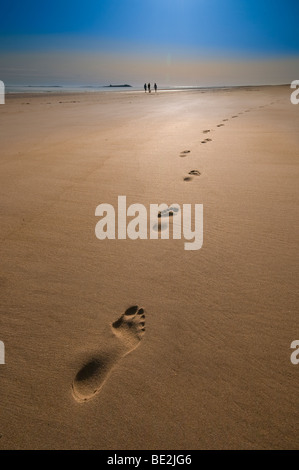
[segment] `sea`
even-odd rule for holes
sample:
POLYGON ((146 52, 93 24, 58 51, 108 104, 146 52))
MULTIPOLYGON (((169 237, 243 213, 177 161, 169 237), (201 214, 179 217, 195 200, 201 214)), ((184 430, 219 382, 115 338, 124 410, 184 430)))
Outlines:
MULTIPOLYGON (((85 85, 80 86, 60 85, 5 85, 5 92, 9 94, 10 93, 56 93, 54 94, 61 93, 94 92, 101 92, 99 91, 108 92, 117 92, 144 91, 143 85, 139 86, 123 85, 107 85, 103 86, 85 85)), ((189 86, 164 86, 157 89, 161 91, 197 90, 196 89, 204 90, 212 88, 227 88, 225 87, 211 87, 189 86)), ((152 90, 153 92, 153 85, 152 90)))

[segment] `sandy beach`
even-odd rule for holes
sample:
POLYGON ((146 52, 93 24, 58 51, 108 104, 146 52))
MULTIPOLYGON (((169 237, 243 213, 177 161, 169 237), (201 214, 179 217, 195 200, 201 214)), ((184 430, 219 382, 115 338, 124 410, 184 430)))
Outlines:
POLYGON ((139 92, 110 92, 67 94, 7 94, 6 104, 0 107, 1 169, 0 175, 1 265, 0 281, 1 293, 0 339, 5 345, 5 365, 0 365, 0 449, 296 449, 299 444, 298 430, 299 414, 298 367, 290 362, 291 342, 298 339, 298 194, 299 106, 291 105, 289 86, 270 86, 149 93, 139 92), (100 240, 95 236, 96 208, 101 203, 116 205, 120 195, 126 196, 128 204, 203 204, 203 246, 199 251, 185 251, 183 240, 100 240))

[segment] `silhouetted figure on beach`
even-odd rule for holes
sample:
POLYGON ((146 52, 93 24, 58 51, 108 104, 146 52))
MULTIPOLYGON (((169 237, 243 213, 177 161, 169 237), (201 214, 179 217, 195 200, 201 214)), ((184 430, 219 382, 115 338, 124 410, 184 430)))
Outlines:
POLYGON ((155 82, 154 87, 156 93, 157 91, 157 84, 155 82))
POLYGON ((148 90, 150 94, 151 92, 151 86, 149 82, 148 84, 148 90))
POLYGON ((147 86, 145 82, 144 86, 145 94, 147 90, 147 86))

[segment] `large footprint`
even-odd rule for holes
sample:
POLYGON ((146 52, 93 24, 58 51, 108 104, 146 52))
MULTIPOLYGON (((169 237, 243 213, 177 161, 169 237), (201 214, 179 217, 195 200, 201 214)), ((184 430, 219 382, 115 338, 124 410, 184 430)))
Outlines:
POLYGON ((74 398, 79 402, 85 402, 99 393, 114 367, 121 358, 125 356, 138 347, 145 332, 145 318, 144 309, 137 306, 132 306, 117 320, 112 325, 112 330, 115 336, 114 340, 110 347, 104 352, 91 358, 78 372, 72 384, 72 390, 74 398))

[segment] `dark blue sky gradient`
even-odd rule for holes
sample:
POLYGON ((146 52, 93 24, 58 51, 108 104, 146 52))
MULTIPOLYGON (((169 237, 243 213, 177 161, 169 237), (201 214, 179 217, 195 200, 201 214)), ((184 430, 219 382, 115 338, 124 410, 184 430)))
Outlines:
POLYGON ((293 0, 137 0, 88 0, 84 1, 74 0, 60 0, 43 1, 39 0, 5 1, 1 0, 0 33, 0 47, 1 51, 22 50, 34 50, 38 48, 69 49, 76 49, 82 40, 82 48, 93 49, 104 45, 125 43, 133 47, 146 48, 177 48, 201 52, 206 50, 234 55, 263 56, 283 55, 287 56, 299 54, 299 0, 293 0), (72 37, 73 41, 66 39, 72 37))

